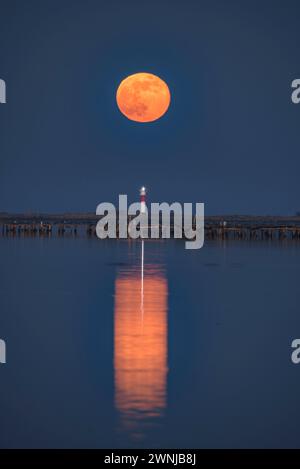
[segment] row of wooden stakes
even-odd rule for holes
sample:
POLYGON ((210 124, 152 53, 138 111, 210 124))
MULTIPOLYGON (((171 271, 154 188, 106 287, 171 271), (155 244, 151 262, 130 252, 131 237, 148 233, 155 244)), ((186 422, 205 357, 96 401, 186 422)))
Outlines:
MULTIPOLYGON (((237 226, 222 226, 214 224, 207 224, 205 227, 205 238, 212 240, 220 239, 225 240, 272 240, 291 239, 300 240, 300 227, 290 226, 247 226, 243 225, 237 226)), ((85 234, 89 236, 96 236, 96 224, 92 223, 88 224, 58 223, 60 224, 42 223, 18 223, 2 224, 0 232, 4 236, 29 235, 27 236, 44 235, 56 235, 61 236, 66 234, 73 235, 77 235, 78 233, 85 234)), ((160 232, 160 237, 164 238, 162 226, 160 232)), ((171 237, 173 237, 172 230, 171 228, 171 237)))

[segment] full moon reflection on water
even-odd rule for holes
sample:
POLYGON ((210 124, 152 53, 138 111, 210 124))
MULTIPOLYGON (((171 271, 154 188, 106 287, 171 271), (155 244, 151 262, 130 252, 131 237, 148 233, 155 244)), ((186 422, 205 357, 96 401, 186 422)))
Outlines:
POLYGON ((144 438, 146 429, 158 423, 166 406, 167 370, 167 303, 168 289, 166 277, 162 266, 154 264, 144 264, 144 241, 141 241, 141 264, 132 266, 118 273, 115 284, 114 333, 115 404, 120 416, 120 430, 125 432, 136 441, 144 438))

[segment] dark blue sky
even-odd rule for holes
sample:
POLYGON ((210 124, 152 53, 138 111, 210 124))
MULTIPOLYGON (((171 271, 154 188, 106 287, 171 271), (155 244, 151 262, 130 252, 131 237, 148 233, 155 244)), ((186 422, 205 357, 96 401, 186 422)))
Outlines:
POLYGON ((300 209, 300 156, 299 147, 300 105, 291 104, 291 80, 300 77, 300 56, 299 1, 155 0, 151 1, 51 0, 0 0, 0 77, 7 82, 7 105, 0 105, 0 211, 94 211, 98 203, 105 201, 115 202, 119 193, 127 193, 133 202, 141 183, 149 187, 149 198, 153 201, 205 202, 207 213, 291 214, 300 209), (120 81, 128 75, 141 71, 158 74, 169 84, 173 101, 168 112, 161 120, 148 124, 133 123, 120 114, 115 102, 115 92, 120 81))

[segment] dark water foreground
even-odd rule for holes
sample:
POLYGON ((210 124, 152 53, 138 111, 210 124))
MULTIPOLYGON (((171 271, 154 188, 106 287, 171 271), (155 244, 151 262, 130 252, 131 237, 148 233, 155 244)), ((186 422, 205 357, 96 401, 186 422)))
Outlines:
POLYGON ((300 336, 299 296, 300 250, 294 242, 206 242, 201 250, 186 251, 181 241, 133 242, 61 237, 1 237, 0 242, 1 255, 0 310, 0 336, 7 343, 7 365, 0 365, 0 412, 1 418, 0 447, 197 447, 201 448, 228 447, 299 447, 298 425, 300 420, 300 367, 291 363, 291 341, 300 336))

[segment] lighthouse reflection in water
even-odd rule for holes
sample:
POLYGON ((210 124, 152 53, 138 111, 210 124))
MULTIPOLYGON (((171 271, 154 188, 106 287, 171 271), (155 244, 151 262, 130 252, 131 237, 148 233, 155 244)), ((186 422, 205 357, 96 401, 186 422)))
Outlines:
POLYGON ((167 369, 167 307, 168 287, 163 265, 144 261, 145 251, 144 241, 140 243, 140 262, 119 271, 115 282, 114 335, 115 405, 119 415, 119 423, 118 427, 121 432, 126 432, 129 437, 135 440, 142 440, 146 435, 147 430, 154 427, 160 423, 166 407, 167 369))

